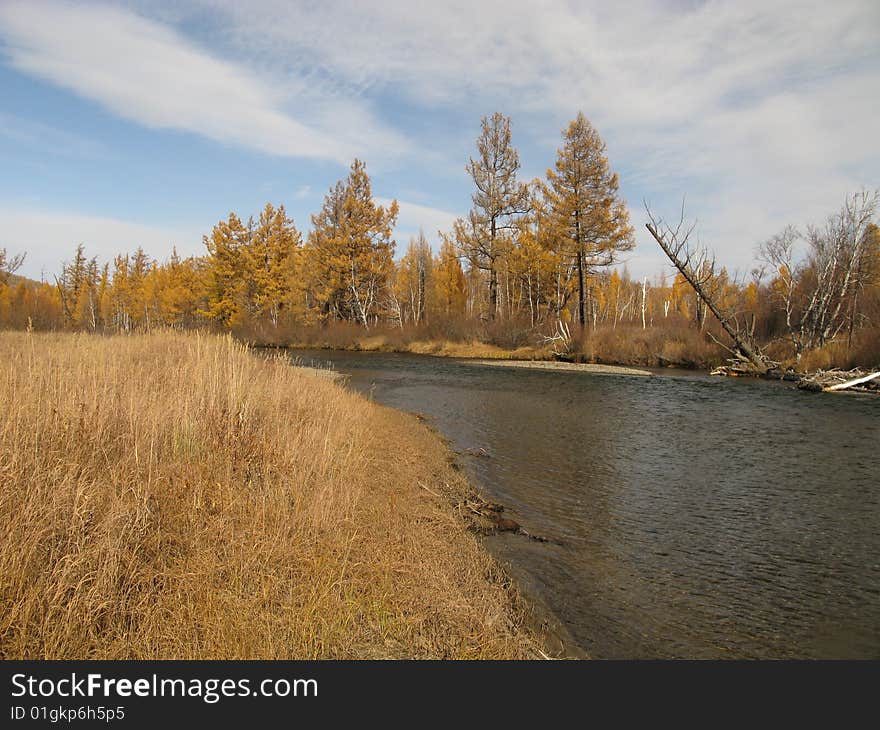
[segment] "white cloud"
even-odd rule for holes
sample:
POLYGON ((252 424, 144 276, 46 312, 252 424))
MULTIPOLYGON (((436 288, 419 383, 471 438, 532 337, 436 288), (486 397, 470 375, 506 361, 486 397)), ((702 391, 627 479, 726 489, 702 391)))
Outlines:
MULTIPOLYGON (((425 237, 435 250, 439 248, 440 237, 438 232, 449 232, 454 221, 459 215, 440 209, 404 201, 398 200, 399 214, 395 234, 399 253, 403 252, 411 237, 417 236, 420 230, 424 232, 425 237)), ((391 205, 392 199, 386 198, 376 198, 376 202, 385 207, 391 205)))
MULTIPOLYGON (((661 213, 672 213, 686 193, 690 213, 701 218, 703 237, 730 267, 747 268, 755 243, 790 222, 818 220, 839 205, 848 191, 880 185, 880 142, 874 129, 880 114, 880 5, 874 0, 748 2, 736 0, 689 3, 643 0, 625 3, 507 0, 386 0, 380 3, 340 0, 319 2, 194 0, 187 4, 129 0, 143 15, 104 6, 0 3, 0 31, 14 67, 56 82, 143 124, 189 130, 275 154, 325 157, 346 163, 356 154, 368 159, 373 171, 418 153, 425 174, 421 192, 437 199, 430 174, 449 180, 449 168, 461 171, 479 116, 499 109, 513 116, 515 143, 548 156, 528 163, 541 169, 552 164, 560 127, 581 108, 608 142, 610 158, 633 205, 633 224, 642 229, 641 197, 648 197, 661 213), (195 28, 210 41, 211 55, 182 34, 195 28), (444 126, 469 114, 475 121, 466 130, 444 126), (378 108, 399 127, 393 130, 376 116, 378 108), (441 145, 422 129, 436 129, 439 124, 441 145)), ((448 228, 448 219, 402 210, 399 233, 448 228)), ((641 233, 632 268, 655 259, 654 244, 641 233)))
POLYGON ((174 245, 181 256, 204 254, 200 232, 183 229, 165 228, 104 217, 81 215, 34 209, 0 208, 0 217, 5 222, 0 233, 0 248, 5 248, 11 253, 26 253, 25 263, 19 273, 38 280, 44 273, 48 281, 60 271, 62 261, 71 259, 78 243, 83 243, 88 257, 97 256, 100 262, 111 262, 114 255, 133 251, 139 246, 157 260, 167 259, 174 245))
MULTIPOLYGON (((203 0, 203 4, 224 17, 227 41, 242 52, 304 66, 343 95, 383 94, 425 110, 471 109, 475 119, 498 108, 514 116, 516 143, 526 138, 551 152, 558 144, 558 129, 581 108, 608 141, 612 165, 626 171, 621 183, 628 194, 674 209, 686 193, 691 213, 703 220, 705 237, 733 267, 746 265, 756 242, 788 222, 816 219, 838 206, 847 190, 879 185, 880 145, 873 127, 880 116, 880 5, 874 0, 843 0, 839 2, 708 2, 683 4, 651 0, 621 4, 487 0, 475 4, 467 0, 366 3, 344 0, 304 5, 268 0, 255 13, 252 5, 225 0, 203 0)), ((634 224, 644 219, 639 200, 635 200, 634 224)))
POLYGON ((343 103, 348 118, 358 122, 350 135, 337 125, 326 129, 318 126, 341 105, 302 84, 302 98, 282 96, 272 84, 243 67, 212 56, 170 28, 123 9, 101 5, 42 2, 4 2, 0 7, 0 32, 10 64, 19 71, 43 78, 103 105, 116 114, 149 127, 191 131, 221 142, 247 146, 275 155, 328 159, 347 164, 372 139, 405 147, 400 136, 376 124, 367 110, 358 104, 343 103), (316 113, 309 124, 284 111, 286 106, 306 100, 316 113))

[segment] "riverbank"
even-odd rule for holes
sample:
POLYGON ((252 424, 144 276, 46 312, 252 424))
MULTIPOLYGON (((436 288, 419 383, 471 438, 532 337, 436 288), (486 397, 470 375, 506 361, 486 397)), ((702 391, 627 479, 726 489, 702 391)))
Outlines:
MULTIPOLYGON (((444 324, 397 327, 379 325, 367 330, 353 323, 341 322, 285 328, 246 327, 235 331, 236 336, 254 346, 271 348, 318 349, 357 352, 405 353, 474 360, 559 362, 553 344, 532 327, 524 323, 498 321, 454 326, 444 324)), ((711 322, 704 331, 676 318, 665 319, 645 327, 626 323, 593 325, 580 332, 572 332, 572 340, 567 344, 565 361, 569 363, 656 370, 669 368, 710 372, 729 363, 730 352, 710 337, 724 341, 722 333, 713 331, 711 322)), ((795 371, 799 374, 812 374, 822 371, 878 370, 880 363, 868 332, 863 330, 852 342, 832 342, 819 349, 807 352, 798 360, 791 344, 780 340, 762 343, 764 355, 779 364, 779 375, 795 371)))
POLYGON ((260 342, 248 343, 254 347, 267 350, 323 350, 343 352, 366 352, 426 355, 460 360, 472 364, 497 367, 579 372, 587 374, 602 374, 644 376, 659 375, 667 369, 701 371, 711 375, 761 378, 798 383, 798 387, 805 390, 878 394, 878 383, 870 370, 854 369, 843 371, 838 369, 807 371, 797 371, 790 365, 776 367, 761 375, 738 366, 720 365, 710 368, 699 365, 690 360, 672 360, 659 356, 653 359, 641 357, 624 358, 620 361, 587 360, 581 355, 573 355, 573 361, 561 360, 548 349, 526 346, 514 349, 505 349, 479 342, 461 343, 416 340, 401 342, 390 341, 383 333, 344 342, 334 342, 309 339, 287 345, 267 344, 260 342), (851 389, 841 390, 839 385, 848 380, 857 380, 864 377, 865 382, 851 389), (821 383, 833 386, 824 389, 821 383))
POLYGON ((530 629, 530 611, 499 564, 485 552, 461 508, 474 490, 452 464, 446 446, 413 417, 372 403, 322 377, 290 367, 285 358, 258 358, 228 337, 169 334, 117 337, 1 333, 0 338, 0 401, 7 405, 0 417, 0 471, 3 475, 0 551, 0 656, 11 659, 434 658, 522 658, 542 656, 538 632, 530 629))
POLYGON ((348 376, 347 386, 383 404, 419 414, 447 440, 465 474, 487 500, 505 505, 501 516, 519 523, 535 539, 507 530, 482 541, 510 573, 524 597, 542 599, 579 645, 596 658, 865 658, 878 652, 877 576, 870 558, 878 551, 878 504, 871 450, 878 437, 877 403, 865 397, 803 395, 789 383, 748 378, 716 378, 679 371, 657 371, 657 377, 595 376, 575 372, 472 366, 472 362, 406 355, 312 351, 301 356, 316 363, 329 363, 348 376), (773 423, 772 439, 755 423, 773 423))
MULTIPOLYGON (((545 342, 532 327, 512 322, 486 323, 480 327, 473 323, 457 332, 447 332, 427 326, 398 328, 380 325, 369 330, 351 323, 336 322, 322 326, 303 326, 287 329, 244 328, 234 334, 254 346, 349 351, 406 353, 466 359, 556 362, 560 359, 554 354, 553 343, 545 342)), ((575 337, 570 344, 567 360, 577 363, 640 368, 659 368, 668 367, 708 370, 724 362, 728 354, 719 345, 709 342, 703 334, 690 327, 674 323, 645 329, 628 325, 591 327, 575 337)))

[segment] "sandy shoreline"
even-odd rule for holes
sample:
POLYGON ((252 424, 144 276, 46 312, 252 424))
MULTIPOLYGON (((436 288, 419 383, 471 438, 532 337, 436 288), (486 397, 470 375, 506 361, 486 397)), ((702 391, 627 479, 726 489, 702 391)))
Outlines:
POLYGON ((571 363, 555 361, 498 360, 480 359, 478 360, 468 360, 466 364, 475 364, 488 366, 514 368, 556 370, 581 372, 591 374, 604 374, 642 376, 651 376, 655 374, 648 370, 624 366, 584 363, 571 363))

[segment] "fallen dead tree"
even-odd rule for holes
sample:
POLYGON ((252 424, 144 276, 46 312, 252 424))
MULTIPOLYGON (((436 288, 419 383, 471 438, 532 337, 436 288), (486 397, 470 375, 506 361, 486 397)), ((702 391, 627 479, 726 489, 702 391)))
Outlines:
POLYGON ((880 394, 880 371, 870 372, 855 369, 849 371, 833 370, 819 371, 802 377, 797 387, 803 390, 814 392, 839 392, 844 391, 880 394))
POLYGON ((732 347, 724 344, 709 334, 715 342, 730 352, 732 357, 727 366, 714 370, 715 374, 764 376, 771 371, 778 370, 779 364, 768 359, 753 342, 749 334, 740 325, 735 314, 722 311, 716 300, 717 279, 714 259, 707 250, 691 240, 696 224, 686 225, 683 206, 678 223, 674 227, 655 217, 646 204, 646 209, 650 222, 646 224, 646 228, 706 307, 712 313, 732 342, 732 347))

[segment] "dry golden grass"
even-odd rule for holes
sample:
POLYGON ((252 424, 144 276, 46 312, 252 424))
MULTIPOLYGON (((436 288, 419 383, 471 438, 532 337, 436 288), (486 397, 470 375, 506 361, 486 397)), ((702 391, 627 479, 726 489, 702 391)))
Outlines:
POLYGON ((299 372, 280 359, 259 359, 230 338, 166 333, 126 337, 0 333, 0 657, 9 658, 234 658, 523 657, 531 652, 518 600, 500 571, 446 501, 469 487, 449 465, 444 445, 411 417, 376 406, 325 379, 299 372))

